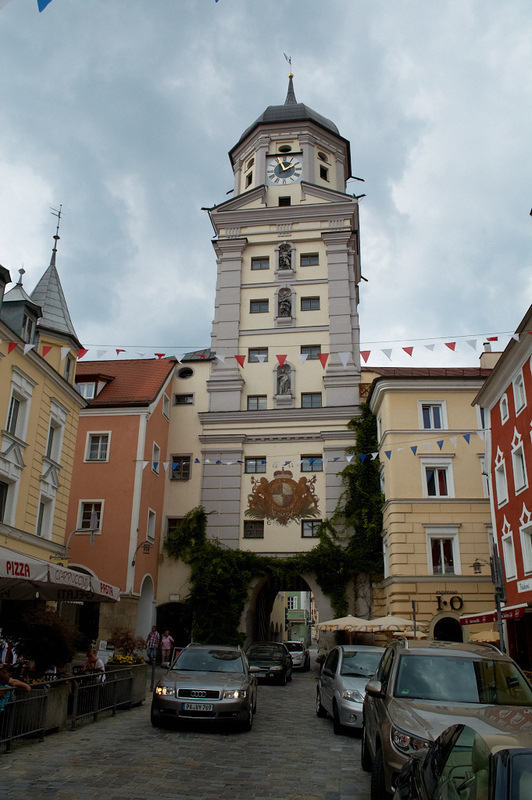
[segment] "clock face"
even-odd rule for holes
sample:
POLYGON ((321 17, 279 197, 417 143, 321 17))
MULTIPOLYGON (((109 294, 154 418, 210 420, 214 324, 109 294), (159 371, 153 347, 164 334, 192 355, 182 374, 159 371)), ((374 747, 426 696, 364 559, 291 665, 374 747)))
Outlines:
POLYGON ((301 180, 302 170, 302 162, 297 158, 290 155, 281 155, 269 158, 267 168, 268 183, 271 185, 283 185, 296 183, 301 180))

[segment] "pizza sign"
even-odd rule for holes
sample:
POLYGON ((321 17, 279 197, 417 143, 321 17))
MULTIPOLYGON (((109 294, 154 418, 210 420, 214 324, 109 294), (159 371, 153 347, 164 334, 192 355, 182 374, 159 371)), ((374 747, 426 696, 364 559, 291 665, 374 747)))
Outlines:
POLYGON ((273 480, 269 481, 264 477, 257 479, 252 477, 252 490, 248 497, 248 507, 244 515, 257 519, 275 520, 282 525, 287 525, 288 522, 320 516, 318 505, 318 499, 315 493, 316 475, 309 479, 303 477, 295 481, 290 471, 275 471, 273 480))

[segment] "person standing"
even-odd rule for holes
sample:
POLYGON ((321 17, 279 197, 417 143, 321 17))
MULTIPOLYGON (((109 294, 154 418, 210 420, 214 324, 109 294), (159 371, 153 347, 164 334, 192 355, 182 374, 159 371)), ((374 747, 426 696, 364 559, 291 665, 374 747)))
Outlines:
POLYGON ((12 678, 9 670, 6 665, 0 664, 0 711, 3 711, 7 705, 14 697, 14 693, 10 690, 14 688, 21 688, 29 692, 31 691, 31 686, 19 680, 12 678))
POLYGON ((162 658, 162 662, 168 662, 170 657, 170 653, 174 643, 174 639, 170 634, 168 630, 166 630, 163 635, 161 641, 162 658))
POLYGON ((95 682, 100 683, 105 683, 105 666, 103 662, 96 654, 93 650, 89 650, 87 654, 87 659, 82 672, 97 675, 95 682))
POLYGON ((146 643, 148 659, 152 662, 156 661, 157 652, 160 642, 160 635, 157 630, 156 625, 153 625, 151 631, 146 639, 146 643))

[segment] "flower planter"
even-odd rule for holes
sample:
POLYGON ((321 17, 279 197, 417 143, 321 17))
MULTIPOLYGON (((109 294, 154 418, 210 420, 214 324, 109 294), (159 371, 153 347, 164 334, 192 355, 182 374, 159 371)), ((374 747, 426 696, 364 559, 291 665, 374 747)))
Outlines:
POLYGON ((56 684, 50 684, 46 708, 44 728, 46 732, 51 731, 65 727, 67 722, 68 708, 68 703, 70 692, 70 682, 56 684))
POLYGON ((127 674, 132 676, 131 705, 138 705, 144 701, 146 696, 147 669, 147 665, 145 663, 126 666, 118 664, 106 664, 106 673, 119 672, 127 670, 127 674))

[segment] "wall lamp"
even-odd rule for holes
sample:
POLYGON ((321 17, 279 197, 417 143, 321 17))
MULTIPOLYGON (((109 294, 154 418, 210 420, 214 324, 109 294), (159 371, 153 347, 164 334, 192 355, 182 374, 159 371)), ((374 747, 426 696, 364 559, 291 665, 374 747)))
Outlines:
POLYGON ((153 543, 146 540, 140 543, 137 547, 134 554, 133 560, 131 566, 135 566, 137 554, 141 547, 143 554, 149 554, 151 548, 153 543))

